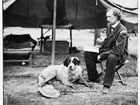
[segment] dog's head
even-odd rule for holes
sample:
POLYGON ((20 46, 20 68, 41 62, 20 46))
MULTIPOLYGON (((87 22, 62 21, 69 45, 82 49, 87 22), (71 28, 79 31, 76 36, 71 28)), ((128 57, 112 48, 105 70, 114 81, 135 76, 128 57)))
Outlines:
POLYGON ((68 59, 67 57, 63 63, 64 63, 64 66, 68 67, 69 70, 75 70, 76 69, 76 65, 77 67, 80 63, 80 61, 78 57, 68 57, 68 59))

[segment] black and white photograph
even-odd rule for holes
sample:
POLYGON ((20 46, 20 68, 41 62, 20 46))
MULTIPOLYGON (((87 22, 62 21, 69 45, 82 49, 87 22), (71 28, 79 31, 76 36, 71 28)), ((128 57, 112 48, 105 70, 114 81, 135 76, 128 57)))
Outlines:
POLYGON ((138 71, 139 67, 138 62, 138 42, 139 38, 138 31, 138 10, 139 0, 2 0, 1 7, 2 5, 2 14, 1 18, 2 22, 1 31, 1 58, 2 90, 1 89, 2 97, 2 105, 138 105, 138 71))

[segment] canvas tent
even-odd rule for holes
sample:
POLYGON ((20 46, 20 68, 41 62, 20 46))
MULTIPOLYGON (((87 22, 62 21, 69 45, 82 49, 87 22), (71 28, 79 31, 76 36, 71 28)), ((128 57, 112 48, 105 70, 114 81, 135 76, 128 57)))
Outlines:
MULTIPOLYGON (((123 20, 130 23, 134 24, 138 23, 137 16, 138 18, 138 7, 137 0, 57 0, 57 17, 60 16, 64 17, 65 20, 67 20, 73 24, 74 24, 75 28, 86 29, 101 28, 106 27, 106 18, 105 14, 106 12, 106 8, 112 7, 116 7, 122 10, 123 14, 123 20)), ((52 17, 50 11, 52 7, 53 9, 53 0, 15 0, 17 1, 11 0, 7 0, 10 1, 14 1, 14 3, 7 9, 3 12, 3 18, 4 26, 14 26, 33 27, 37 27, 41 24, 44 24, 50 21, 49 19, 52 17)))
MULTIPOLYGON (((138 23, 137 20, 138 13, 137 12, 138 8, 137 6, 137 1, 130 0, 128 1, 135 2, 136 4, 134 7, 131 5, 123 5, 130 3, 126 0, 123 1, 125 2, 118 0, 57 0, 57 4, 56 13, 57 11, 56 18, 56 25, 57 23, 57 19, 67 20, 69 22, 73 24, 76 29, 87 29, 102 28, 106 27, 106 8, 115 7, 121 9, 123 14, 123 18, 124 22, 132 24, 136 24, 138 23), (60 18, 57 17, 60 16, 60 18)), ((13 26, 32 27, 37 27, 42 24, 46 24, 51 21, 52 21, 52 14, 54 6, 52 0, 18 0, 12 4, 9 8, 4 11, 3 19, 4 21, 4 26, 13 26)), ((65 25, 65 22, 61 22, 64 23, 65 25)))
MULTIPOLYGON (((101 2, 97 0, 57 0, 57 15, 58 17, 61 12, 65 12, 66 13, 64 19, 67 20, 73 24, 74 24, 75 28, 85 29, 101 28, 106 27, 106 16, 105 18, 106 9, 101 3, 101 2), (64 1, 64 7, 63 5, 59 5, 59 2, 63 2, 64 1), (64 9, 61 9, 62 8, 64 9)), ((16 0, 8 9, 4 11, 3 17, 4 25, 7 26, 14 26, 33 27, 37 27, 41 24, 44 24, 50 21, 49 19, 51 18, 51 14, 49 10, 46 6, 47 6, 48 1, 53 1, 51 0, 16 0)), ((51 6, 53 6, 52 4, 51 6)))
MULTIPOLYGON (((138 23, 137 16, 138 18, 138 7, 137 0, 57 0, 57 17, 60 16, 67 20, 73 24, 74 24, 75 28, 85 29, 92 28, 90 29, 97 28, 101 28, 106 27, 106 18, 105 14, 106 12, 106 8, 115 7, 116 7, 122 10, 123 18, 124 21, 134 24, 138 23)), ((52 17, 50 11, 52 7, 53 9, 53 0, 15 0, 17 1, 12 0, 10 0, 15 2, 9 7, 9 8, 4 11, 3 16, 4 25, 7 26, 17 26, 32 27, 36 27, 40 25, 40 24, 44 24, 50 21, 49 19, 52 17)))
POLYGON ((122 19, 127 22, 134 24, 138 23, 138 18, 137 20, 138 16, 138 6, 137 2, 139 1, 136 0, 100 0, 105 7, 108 8, 115 7, 121 9, 122 13, 122 19))
POLYGON ((107 8, 115 7, 120 9, 122 12, 122 18, 121 22, 125 25, 128 30, 128 32, 134 32, 136 36, 138 32, 138 0, 100 0, 101 3, 107 8))
POLYGON ((5 11, 9 6, 13 4, 16 0, 12 0, 8 1, 10 0, 6 1, 8 0, 3 0, 3 10, 5 11))

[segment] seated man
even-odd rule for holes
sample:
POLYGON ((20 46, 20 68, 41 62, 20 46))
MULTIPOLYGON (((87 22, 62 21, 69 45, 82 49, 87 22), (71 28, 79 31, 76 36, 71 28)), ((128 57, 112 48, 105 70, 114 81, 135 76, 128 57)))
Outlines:
POLYGON ((128 38, 127 29, 120 23, 121 15, 120 11, 119 10, 115 8, 112 8, 108 10, 106 14, 108 23, 107 28, 107 33, 106 31, 107 36, 103 42, 100 48, 99 49, 99 54, 97 53, 85 51, 84 55, 87 69, 88 75, 88 77, 89 81, 93 82, 97 82, 97 80, 99 77, 100 76, 97 71, 96 67, 96 63, 98 63, 100 61, 107 60, 106 65, 105 75, 103 85, 103 93, 105 94, 109 92, 109 88, 111 87, 114 77, 115 72, 115 68, 118 63, 120 63, 124 62, 128 54, 127 50, 128 44, 127 40, 128 38))

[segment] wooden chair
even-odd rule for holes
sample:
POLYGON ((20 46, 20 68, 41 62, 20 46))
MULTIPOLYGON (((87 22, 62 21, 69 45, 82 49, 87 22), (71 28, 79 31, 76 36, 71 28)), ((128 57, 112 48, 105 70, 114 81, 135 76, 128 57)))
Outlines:
MULTIPOLYGON (((126 60, 125 62, 116 66, 116 70, 115 71, 117 74, 119 78, 121 83, 123 84, 121 85, 127 85, 123 80, 123 79, 119 71, 119 69, 123 67, 123 66, 129 62, 129 60, 126 60)), ((102 62, 99 63, 102 71, 103 73, 105 70, 102 63, 102 62)))

